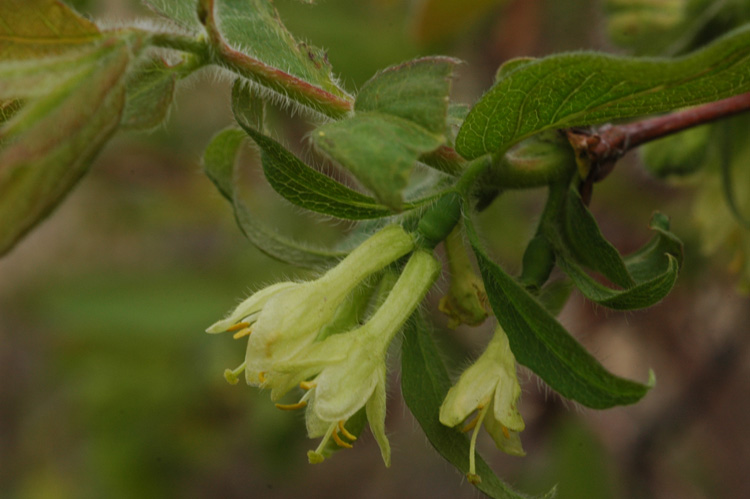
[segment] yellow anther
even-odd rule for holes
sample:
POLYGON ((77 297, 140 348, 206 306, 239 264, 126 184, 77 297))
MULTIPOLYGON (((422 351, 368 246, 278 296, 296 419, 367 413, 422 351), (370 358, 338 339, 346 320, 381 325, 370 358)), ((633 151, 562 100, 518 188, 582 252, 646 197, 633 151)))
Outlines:
POLYGON ((306 401, 302 401, 294 404, 275 404, 275 405, 278 409, 291 411, 292 410, 297 410, 306 407, 307 403, 306 401))
POLYGON ((503 425, 501 425, 501 429, 503 434, 506 439, 508 439, 510 438, 510 434, 508 428, 503 425))
POLYGON ((305 390, 309 390, 315 387, 316 383, 315 382, 307 381, 303 381, 299 383, 300 388, 301 388, 305 390))
POLYGON ((258 378, 260 383, 262 384, 266 383, 267 379, 266 377, 266 373, 261 371, 261 372, 258 373, 258 378))
POLYGON ((243 362, 240 366, 233 370, 227 368, 224 372, 224 376, 228 383, 234 385, 238 383, 240 374, 244 371, 246 365, 247 364, 243 362))
POLYGON ((357 437, 349 432, 344 426, 345 422, 344 420, 340 420, 338 423, 338 428, 345 437, 352 441, 358 440, 357 439, 357 437))
POLYGON ((465 433, 471 431, 477 424, 479 420, 479 412, 477 412, 470 422, 466 424, 467 425, 463 427, 461 431, 465 433))
POLYGON ((337 429, 334 429, 332 436, 333 439, 338 446, 345 448, 351 448, 354 447, 350 444, 344 441, 339 437, 337 429))
POLYGON ((247 322, 239 322, 227 328, 226 332, 232 332, 241 330, 250 326, 251 324, 247 322))
POLYGON ((238 339, 247 336, 249 336, 252 332, 251 328, 247 327, 237 332, 233 335, 233 339, 238 339))

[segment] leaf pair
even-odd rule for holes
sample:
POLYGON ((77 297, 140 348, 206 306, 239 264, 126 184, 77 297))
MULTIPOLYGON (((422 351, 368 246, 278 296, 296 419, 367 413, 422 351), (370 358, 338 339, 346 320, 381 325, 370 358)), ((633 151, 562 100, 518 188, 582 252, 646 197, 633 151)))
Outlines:
POLYGON ((413 165, 421 155, 433 151, 444 144, 452 73, 458 61, 447 57, 432 57, 411 61, 384 70, 365 83, 355 100, 353 116, 321 126, 312 133, 312 140, 317 147, 348 170, 385 205, 395 211, 403 209, 403 191, 407 186, 413 165))
POLYGON ((570 277, 574 284, 588 299, 612 309, 625 310, 649 307, 657 303, 669 293, 677 279, 682 260, 682 244, 676 236, 669 231, 669 220, 663 215, 658 213, 653 216, 649 227, 656 233, 652 240, 639 250, 624 258, 619 253, 604 237, 591 213, 584 205, 576 190, 561 185, 551 187, 546 212, 557 214, 553 220, 544 220, 540 226, 540 234, 547 239, 553 248, 558 266, 570 277), (584 267, 594 271, 622 289, 614 289, 600 283, 586 273, 584 267))

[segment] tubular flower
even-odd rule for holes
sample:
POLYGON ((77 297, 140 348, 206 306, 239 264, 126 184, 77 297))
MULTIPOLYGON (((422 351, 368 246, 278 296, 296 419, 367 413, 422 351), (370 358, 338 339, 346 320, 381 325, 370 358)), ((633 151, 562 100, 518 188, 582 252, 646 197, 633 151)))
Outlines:
POLYGON ((272 371, 276 362, 290 359, 313 343, 320 329, 333 319, 337 309, 357 285, 372 274, 382 269, 413 249, 414 239, 399 226, 393 225, 380 230, 348 255, 337 265, 317 280, 300 283, 279 283, 259 291, 243 302, 226 318, 215 323, 207 329, 207 333, 234 332, 235 338, 249 336, 245 362, 234 371, 229 370, 224 374, 230 382, 236 382, 239 373, 245 371, 247 383, 255 385, 267 385, 271 380, 265 375, 272 371))
POLYGON ((298 404, 281 408, 300 408, 306 406, 306 422, 310 438, 324 437, 317 449, 308 453, 310 462, 321 462, 324 458, 323 449, 331 438, 340 446, 348 448, 351 444, 341 439, 339 431, 350 441, 356 438, 345 430, 345 422, 364 406, 371 430, 379 445, 386 466, 390 465, 390 448, 385 433, 386 394, 386 356, 391 341, 414 311, 439 274, 440 265, 430 252, 419 250, 412 255, 384 302, 364 325, 350 331, 334 335, 315 343, 289 360, 275 363, 275 372, 286 379, 286 386, 276 385, 280 393, 298 384, 307 391, 298 404))
POLYGON ((465 426, 464 431, 473 430, 471 443, 469 480, 476 484, 481 480, 475 470, 475 446, 479 427, 483 424, 499 449, 509 454, 525 456, 518 433, 526 426, 516 407, 522 391, 516 377, 516 362, 503 329, 498 325, 492 339, 483 353, 460 377, 458 381, 448 392, 440 410, 439 420, 442 424, 452 427, 459 425, 473 412, 477 411, 476 416, 465 426))

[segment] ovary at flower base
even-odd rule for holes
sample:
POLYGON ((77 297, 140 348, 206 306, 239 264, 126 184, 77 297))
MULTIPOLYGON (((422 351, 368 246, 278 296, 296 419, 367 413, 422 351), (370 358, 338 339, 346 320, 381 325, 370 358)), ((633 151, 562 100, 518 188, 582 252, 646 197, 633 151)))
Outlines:
POLYGON ((509 454, 521 456, 525 455, 521 443, 519 433, 526 427, 517 407, 521 392, 516 373, 516 362, 505 333, 501 327, 497 326, 493 337, 483 354, 461 375, 458 381, 448 392, 440 410, 440 420, 442 424, 452 427, 459 425, 471 414, 476 411, 476 416, 465 426, 464 431, 473 430, 471 441, 470 460, 468 479, 475 484, 482 480, 476 473, 475 462, 475 447, 479 428, 483 425, 495 442, 499 449, 509 454))
POLYGON ((317 280, 299 283, 288 282, 275 284, 259 291, 244 301, 226 318, 215 323, 207 329, 207 333, 234 332, 235 339, 249 335, 245 361, 238 369, 226 371, 225 375, 230 382, 236 382, 239 373, 245 371, 247 383, 254 385, 267 385, 275 363, 289 359, 313 343, 320 329, 332 320, 337 309, 355 287, 365 279, 410 252, 414 247, 414 238, 397 225, 392 225, 384 228, 369 238, 349 254, 337 265, 317 280))

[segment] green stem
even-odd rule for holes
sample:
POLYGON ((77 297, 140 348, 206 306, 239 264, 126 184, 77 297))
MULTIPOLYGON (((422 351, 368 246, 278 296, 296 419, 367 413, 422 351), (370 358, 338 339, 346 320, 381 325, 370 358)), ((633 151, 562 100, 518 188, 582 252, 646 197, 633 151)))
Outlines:
POLYGON ((468 198, 475 183, 482 174, 486 173, 493 163, 491 155, 486 155, 475 159, 468 163, 463 173, 455 185, 455 190, 463 196, 463 197, 468 198))
POLYGON ((166 48, 194 54, 199 58, 205 60, 209 60, 209 46, 205 41, 191 37, 170 33, 154 33, 149 36, 147 43, 157 47, 166 48))

